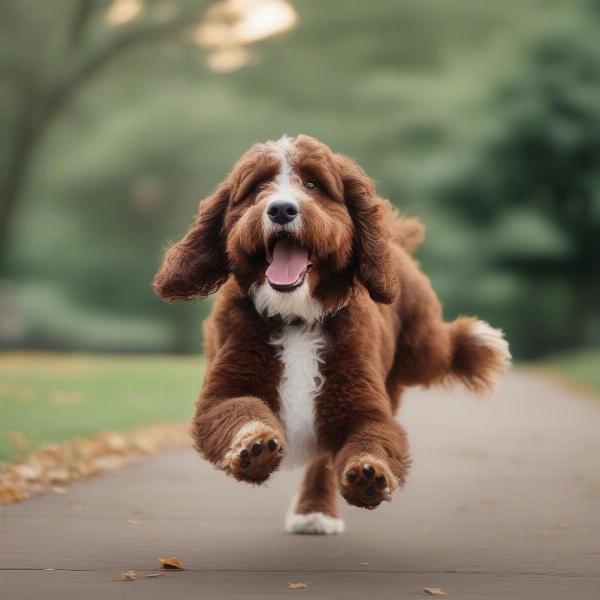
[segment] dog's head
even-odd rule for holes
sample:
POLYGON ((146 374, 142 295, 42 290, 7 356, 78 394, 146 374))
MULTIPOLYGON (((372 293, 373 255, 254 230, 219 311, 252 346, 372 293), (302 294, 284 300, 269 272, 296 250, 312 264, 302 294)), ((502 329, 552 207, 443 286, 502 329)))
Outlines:
POLYGON ((300 318, 313 321, 345 304, 355 286, 363 285, 375 302, 391 303, 398 294, 398 282, 392 267, 386 218, 389 214, 389 204, 376 196, 373 183, 358 166, 345 156, 333 153, 326 145, 310 137, 302 135, 256 145, 243 155, 227 178, 212 195, 202 201, 195 222, 182 240, 170 247, 154 282, 157 293, 168 300, 201 298, 214 293, 233 273, 243 293, 251 295, 258 310, 268 316, 279 315, 285 319, 300 318))

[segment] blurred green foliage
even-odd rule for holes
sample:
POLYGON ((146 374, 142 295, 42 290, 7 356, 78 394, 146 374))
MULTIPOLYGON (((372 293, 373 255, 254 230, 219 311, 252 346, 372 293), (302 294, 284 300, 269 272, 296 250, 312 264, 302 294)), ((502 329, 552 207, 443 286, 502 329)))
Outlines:
MULTIPOLYGON (((354 0, 292 2, 299 14, 299 25, 289 33, 253 47, 254 59, 243 69, 224 75, 207 69, 202 51, 177 29, 173 35, 156 35, 132 46, 92 74, 47 125, 26 166, 26 176, 6 236, 6 252, 0 258, 0 343, 7 346, 133 351, 192 351, 200 348, 199 324, 210 304, 164 306, 153 295, 149 285, 166 241, 182 235, 201 197, 212 191, 244 149, 257 141, 305 132, 354 157, 402 212, 421 217, 427 226, 427 239, 418 256, 444 302, 446 318, 473 312, 506 330, 516 356, 527 357, 600 342, 599 244, 600 228, 600 2, 589 0, 511 0, 475 3, 468 0, 380 0, 372 4, 354 0)), ((9 166, 23 105, 20 89, 28 90, 34 104, 115 35, 102 20, 107 1, 13 0, 1 4, 0 164, 9 166), (86 26, 72 44, 75 8, 93 6, 86 26)), ((192 12, 209 3, 147 0, 148 11, 167 3, 192 12)), ((123 28, 124 33, 146 24, 142 22, 123 28)))

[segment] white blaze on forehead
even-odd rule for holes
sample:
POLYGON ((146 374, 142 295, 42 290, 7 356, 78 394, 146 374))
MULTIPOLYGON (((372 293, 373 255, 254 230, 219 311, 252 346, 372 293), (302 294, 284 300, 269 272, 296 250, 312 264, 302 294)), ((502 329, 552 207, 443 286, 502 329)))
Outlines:
POLYGON ((273 153, 278 159, 280 163, 280 175, 290 175, 292 170, 291 161, 293 155, 296 151, 296 147, 293 140, 286 135, 283 135, 280 139, 273 143, 274 150, 273 153))
POLYGON ((275 179, 275 187, 273 195, 273 199, 281 199, 291 201, 298 204, 301 196, 292 184, 293 166, 293 157, 297 150, 293 139, 284 134, 279 140, 269 143, 269 153, 279 161, 279 171, 275 179))

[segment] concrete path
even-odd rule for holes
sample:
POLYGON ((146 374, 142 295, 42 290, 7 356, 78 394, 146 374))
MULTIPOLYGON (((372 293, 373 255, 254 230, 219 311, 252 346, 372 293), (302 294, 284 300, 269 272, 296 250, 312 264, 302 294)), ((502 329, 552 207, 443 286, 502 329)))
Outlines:
POLYGON ((535 375, 516 371, 506 377, 494 400, 481 402, 460 391, 410 392, 400 415, 412 441, 414 464, 407 487, 374 513, 344 506, 347 534, 331 537, 294 536, 283 533, 283 515, 301 473, 279 473, 266 488, 253 488, 230 480, 188 451, 168 453, 90 482, 75 485, 64 495, 40 498, 0 509, 0 600, 67 599, 261 599, 295 597, 370 600, 424 598, 424 587, 440 587, 456 599, 600 599, 600 401, 535 375), (153 578, 142 577, 159 567, 158 557, 178 556, 187 570, 153 578), (130 582, 114 581, 126 569, 136 569, 139 578, 130 582), (308 584, 305 590, 288 590, 290 581, 308 584))

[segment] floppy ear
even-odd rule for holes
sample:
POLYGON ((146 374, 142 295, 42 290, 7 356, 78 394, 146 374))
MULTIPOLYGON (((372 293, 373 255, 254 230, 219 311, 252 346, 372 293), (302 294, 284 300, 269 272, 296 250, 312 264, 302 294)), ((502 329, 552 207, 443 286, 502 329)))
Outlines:
POLYGON ((228 183, 222 183, 213 195, 208 197, 201 202, 195 222, 185 236, 167 250, 161 266, 154 279, 153 285, 157 294, 167 300, 188 300, 196 298, 203 298, 216 291, 228 278, 229 268, 222 231, 224 215, 229 199, 230 188, 228 183))
POLYGON ((386 217, 390 218, 392 213, 386 201, 376 196, 373 183, 355 163, 346 157, 341 157, 341 172, 344 189, 344 197, 352 218, 355 232, 353 253, 357 268, 357 277, 365 286, 374 301, 386 304, 392 303, 397 297, 400 291, 398 278, 395 271, 390 250, 390 239, 385 222, 386 217))

